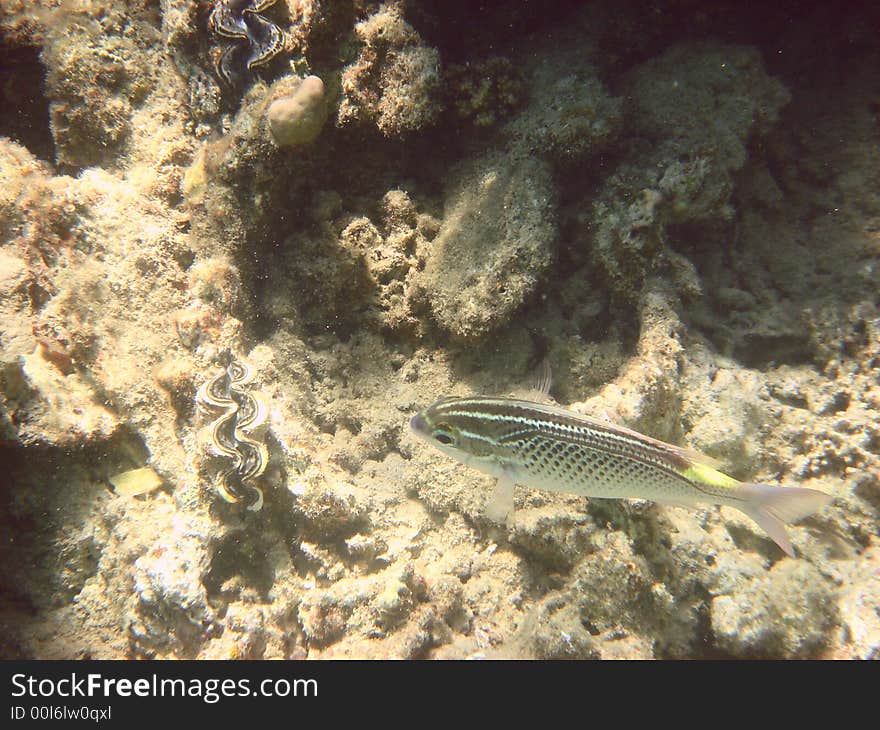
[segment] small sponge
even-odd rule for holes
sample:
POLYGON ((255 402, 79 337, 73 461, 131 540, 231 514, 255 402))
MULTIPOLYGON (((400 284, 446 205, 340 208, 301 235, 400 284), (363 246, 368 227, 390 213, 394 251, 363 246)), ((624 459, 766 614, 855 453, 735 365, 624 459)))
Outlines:
POLYGON ((270 104, 267 111, 267 117, 270 133, 276 144, 280 146, 292 146, 310 143, 319 135, 327 115, 324 85, 321 79, 316 76, 309 76, 304 79, 291 96, 277 99, 270 104))

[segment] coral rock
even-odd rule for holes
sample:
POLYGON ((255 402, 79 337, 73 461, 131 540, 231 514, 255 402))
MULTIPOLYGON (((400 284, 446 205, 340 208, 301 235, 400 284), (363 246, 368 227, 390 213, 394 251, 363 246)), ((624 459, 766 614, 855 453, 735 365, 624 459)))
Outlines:
POLYGON ((443 106, 440 99, 441 78, 439 54, 437 50, 423 44, 416 30, 403 20, 396 4, 389 4, 356 26, 357 35, 364 45, 357 60, 344 69, 342 77, 343 98, 339 109, 338 120, 342 124, 355 120, 372 121, 386 137, 395 137, 425 127, 434 121, 443 106))
POLYGON ((319 134, 326 118, 328 110, 325 102, 324 85, 320 78, 313 75, 305 78, 293 94, 289 97, 277 99, 270 104, 267 111, 267 120, 273 140, 280 146, 293 146, 312 142, 319 134))
POLYGON ((832 589, 828 582, 815 567, 805 562, 785 561, 776 566, 767 576, 740 586, 729 595, 716 596, 712 602, 712 627, 719 647, 734 656, 747 657, 768 656, 790 658, 805 658, 814 656, 829 640, 829 629, 836 621, 836 607, 831 599, 832 589))
POLYGON ((540 160, 512 155, 490 154, 461 169, 448 196, 443 225, 434 243, 425 272, 424 282, 435 317, 444 328, 461 337, 479 337, 504 324, 534 290, 551 259, 556 232, 555 214, 556 192, 548 166, 540 160))

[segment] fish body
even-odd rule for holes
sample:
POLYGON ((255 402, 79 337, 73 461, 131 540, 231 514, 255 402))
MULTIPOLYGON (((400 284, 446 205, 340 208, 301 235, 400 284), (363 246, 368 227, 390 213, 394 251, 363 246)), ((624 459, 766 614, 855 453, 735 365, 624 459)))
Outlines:
POLYGON ((414 433, 456 460, 497 477, 498 487, 486 510, 491 518, 501 520, 512 511, 512 488, 516 484, 544 490, 603 498, 634 498, 681 505, 720 504, 738 508, 758 523, 787 554, 794 555, 784 525, 813 513, 830 501, 829 495, 816 490, 743 483, 717 469, 712 460, 693 451, 660 441, 632 430, 579 415, 561 408, 520 399, 481 396, 441 399, 412 417, 410 424, 414 433))

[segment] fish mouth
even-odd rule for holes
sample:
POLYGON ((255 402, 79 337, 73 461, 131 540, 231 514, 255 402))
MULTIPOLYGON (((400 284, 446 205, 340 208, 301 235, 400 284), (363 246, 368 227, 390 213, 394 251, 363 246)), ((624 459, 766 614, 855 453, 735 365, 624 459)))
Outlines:
POLYGON ((416 434, 424 437, 428 435, 429 431, 429 427, 421 411, 414 414, 410 420, 410 429, 416 434))

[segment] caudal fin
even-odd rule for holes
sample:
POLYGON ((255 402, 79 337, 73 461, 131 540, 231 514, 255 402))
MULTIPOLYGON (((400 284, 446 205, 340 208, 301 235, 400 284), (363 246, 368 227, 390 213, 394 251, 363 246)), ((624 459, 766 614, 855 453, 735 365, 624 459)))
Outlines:
POLYGON ((768 535, 787 555, 794 557, 793 549, 785 529, 785 524, 795 522, 819 510, 830 502, 832 497, 826 493, 811 489, 783 487, 759 484, 742 484, 738 490, 738 495, 744 501, 736 506, 757 523, 768 535))

